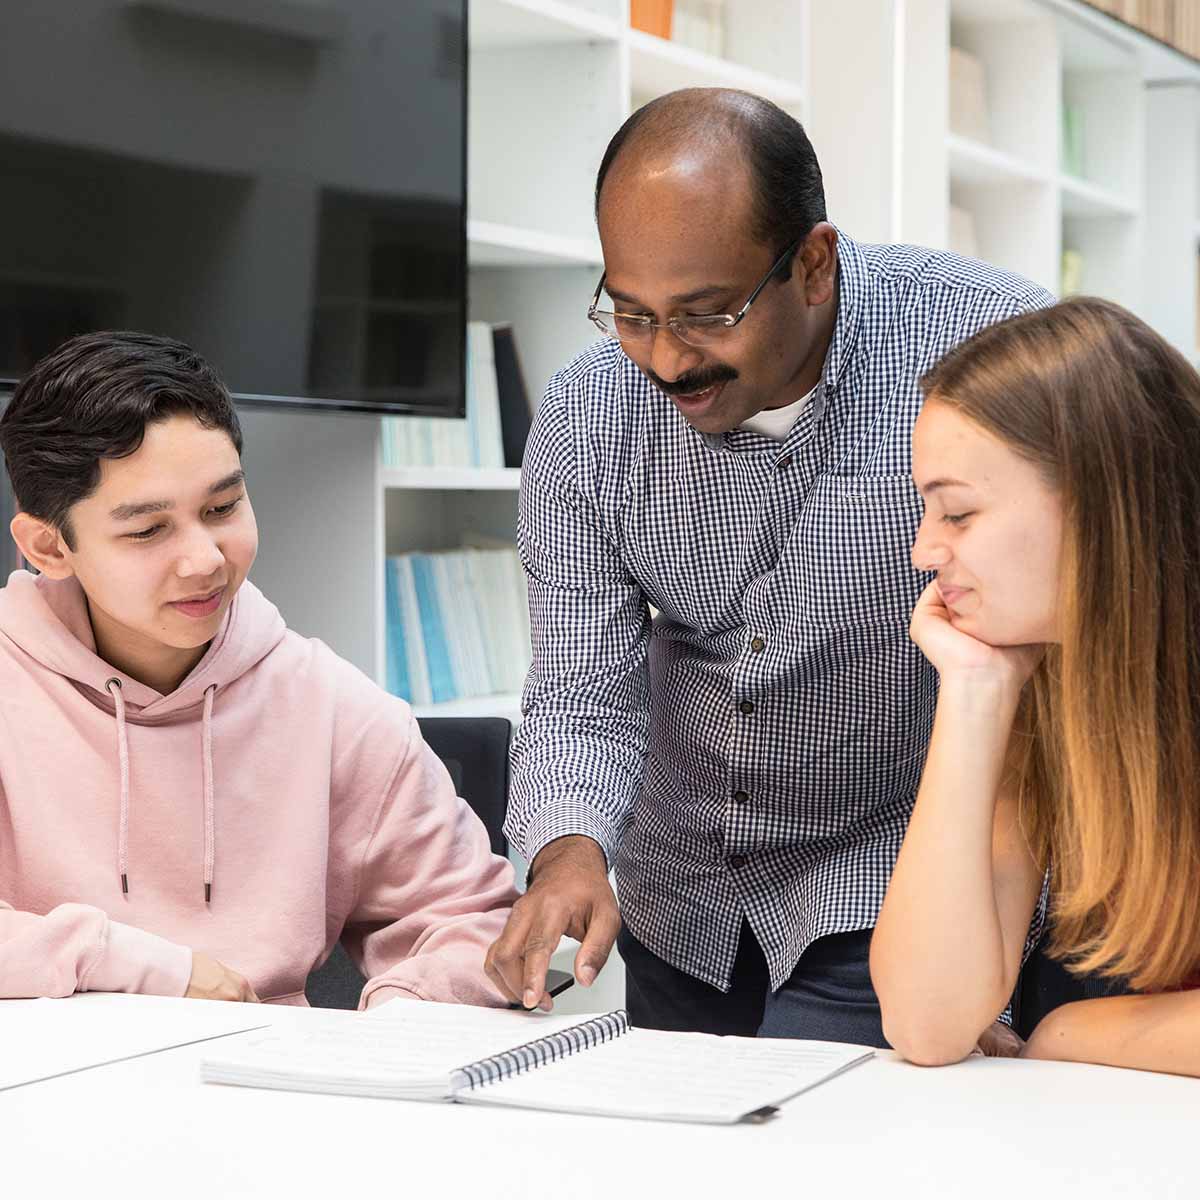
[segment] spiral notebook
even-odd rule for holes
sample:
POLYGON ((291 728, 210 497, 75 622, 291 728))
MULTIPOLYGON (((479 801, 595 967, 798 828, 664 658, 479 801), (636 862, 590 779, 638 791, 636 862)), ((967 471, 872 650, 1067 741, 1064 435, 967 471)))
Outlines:
POLYGON ((304 1032, 282 1031, 224 1040, 202 1064, 201 1079, 210 1083, 386 1098, 505 1105, 585 1114, 710 1123, 765 1120, 785 1101, 872 1057, 868 1047, 797 1040, 743 1038, 632 1029, 624 1010, 581 1018, 396 1000, 368 1015, 346 1014, 304 1032))

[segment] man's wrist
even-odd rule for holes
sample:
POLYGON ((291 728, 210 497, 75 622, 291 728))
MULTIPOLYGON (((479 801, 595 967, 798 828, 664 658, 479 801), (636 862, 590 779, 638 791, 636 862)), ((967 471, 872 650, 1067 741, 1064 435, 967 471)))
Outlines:
POLYGON ((532 884, 546 870, 562 859, 574 859, 578 865, 586 866, 593 865, 600 874, 607 874, 607 860, 602 846, 593 838, 586 834, 568 834, 554 839, 541 848, 535 856, 528 872, 528 883, 532 884))

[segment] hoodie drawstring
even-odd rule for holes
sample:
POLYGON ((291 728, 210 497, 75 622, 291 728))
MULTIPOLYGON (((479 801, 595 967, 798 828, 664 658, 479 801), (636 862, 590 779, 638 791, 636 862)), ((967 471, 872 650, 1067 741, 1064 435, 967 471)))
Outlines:
POLYGON ((212 732, 211 728, 213 705, 216 684, 211 684, 205 690, 202 723, 202 769, 204 800, 204 827, 205 847, 204 870, 204 894, 206 904, 210 903, 215 855, 215 838, 214 795, 212 757, 212 732))
POLYGON ((120 774, 120 807, 119 824, 118 867, 123 896, 128 894, 127 858, 130 793, 128 744, 126 728, 125 707, 120 680, 114 677, 106 681, 105 688, 112 696, 115 702, 120 774))
MULTIPOLYGON (((216 684, 209 684, 204 693, 201 741, 204 815, 204 873, 203 880, 205 904, 210 903, 215 859, 215 807, 212 756, 212 716, 216 684)), ((130 796, 130 776, 125 704, 119 678, 113 677, 106 681, 105 688, 113 698, 115 704, 120 775, 120 803, 118 857, 118 867, 123 895, 128 895, 129 890, 127 869, 130 796)))

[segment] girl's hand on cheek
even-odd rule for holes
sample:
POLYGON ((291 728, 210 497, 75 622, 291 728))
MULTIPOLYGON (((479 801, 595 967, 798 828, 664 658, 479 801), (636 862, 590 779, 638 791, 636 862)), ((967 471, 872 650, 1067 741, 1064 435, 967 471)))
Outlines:
POLYGON ((984 683, 997 683, 1020 690, 1043 657, 1044 645, 995 647, 955 628, 935 582, 931 582, 923 592, 914 609, 909 628, 910 637, 937 670, 943 682, 952 677, 984 683))

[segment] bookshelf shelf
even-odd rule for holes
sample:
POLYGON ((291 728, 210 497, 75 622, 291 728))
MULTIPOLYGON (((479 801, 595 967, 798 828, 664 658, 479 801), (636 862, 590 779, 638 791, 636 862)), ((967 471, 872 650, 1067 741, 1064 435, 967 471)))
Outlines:
POLYGON ((473 267, 597 266, 603 261, 598 239, 577 238, 480 220, 468 220, 468 263, 473 267))
POLYGON ((475 717, 503 717, 509 719, 514 725, 520 722, 520 696, 515 693, 462 698, 437 704, 413 705, 413 712, 418 717, 436 716, 475 717))
POLYGON ((1059 184, 1061 192, 1062 210, 1065 216, 1078 217, 1135 217, 1139 211, 1139 204, 1113 190, 1094 183, 1065 174, 1060 177, 1059 184))
POLYGON ((715 57, 637 30, 630 30, 629 35, 632 91, 635 98, 652 97, 684 87, 723 87, 738 88, 765 96, 784 108, 794 111, 804 106, 807 92, 802 85, 722 58, 715 57))
POLYGON ((380 469, 380 485, 386 490, 458 491, 517 491, 520 485, 520 468, 393 467, 380 469))
POLYGON ((559 0, 471 0, 469 23, 469 39, 473 49, 492 49, 518 46, 568 44, 593 41, 617 41, 620 35, 620 27, 616 20, 559 0))
POLYGON ((949 134, 946 142, 951 183, 966 186, 1002 185, 1012 183, 1043 183, 1049 181, 1048 173, 1034 164, 998 149, 959 135, 949 134))

